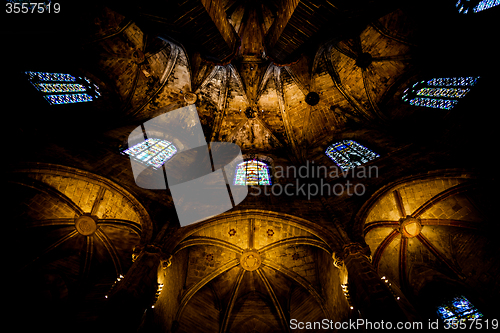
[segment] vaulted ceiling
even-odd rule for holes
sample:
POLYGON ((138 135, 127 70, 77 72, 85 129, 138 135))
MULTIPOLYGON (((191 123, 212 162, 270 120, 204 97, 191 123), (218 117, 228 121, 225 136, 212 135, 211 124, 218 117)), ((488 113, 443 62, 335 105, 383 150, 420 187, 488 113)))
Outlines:
MULTIPOLYGON (((483 228, 468 180, 462 176, 421 179, 377 190, 396 178, 437 168, 478 166, 475 158, 462 158, 470 150, 482 157, 490 153, 487 144, 475 145, 478 132, 488 138, 493 133, 481 119, 487 119, 493 89, 474 93, 451 113, 406 105, 400 101, 403 90, 416 79, 430 75, 483 75, 483 88, 493 81, 498 68, 491 19, 456 16, 453 0, 449 4, 424 1, 397 3, 393 1, 314 1, 188 0, 183 2, 146 0, 131 4, 113 1, 79 7, 63 4, 66 14, 40 17, 15 16, 5 36, 13 64, 5 69, 11 83, 5 87, 6 99, 17 101, 5 115, 8 136, 16 138, 16 143, 5 147, 13 177, 9 186, 12 227, 12 245, 27 244, 14 259, 21 270, 37 277, 39 300, 67 299, 68 289, 87 295, 87 301, 98 310, 104 295, 131 265, 134 247, 151 241, 163 227, 172 232, 179 229, 169 191, 150 191, 136 187, 128 158, 119 153, 132 130, 145 121, 183 106, 195 103, 206 140, 238 143, 244 154, 266 156, 276 165, 301 165, 309 161, 330 167, 332 163, 323 152, 335 139, 355 139, 383 156, 377 161, 381 176, 364 180, 373 199, 363 207, 366 213, 354 228, 350 223, 367 198, 341 197, 312 201, 293 198, 249 197, 238 209, 259 208, 280 214, 248 212, 212 220, 181 239, 173 249, 172 265, 158 274, 174 293, 162 293, 156 305, 157 324, 168 331, 173 327, 185 332, 206 331, 202 323, 219 332, 272 332, 288 330, 287 320, 298 314, 311 321, 329 317, 348 319, 348 305, 340 287, 342 276, 330 259, 340 240, 322 238, 338 226, 370 245, 375 266, 403 291, 419 292, 423 275, 449 278, 469 264, 470 247, 456 245, 477 240, 467 232, 483 228), (103 95, 91 104, 49 107, 21 75, 24 70, 55 72, 78 72, 96 82, 103 95), (472 108, 478 117, 469 117, 472 108)), ((18 283, 30 283, 30 276, 18 283)))
MULTIPOLYGON (((364 228, 365 238, 372 250, 374 265, 378 267, 379 271, 408 293, 408 288, 415 288, 410 293, 418 294, 419 289, 426 281, 419 275, 422 270, 434 270, 432 278, 437 279, 438 275, 464 277, 465 270, 481 270, 472 262, 467 262, 482 251, 477 238, 485 237, 473 231, 483 229, 488 222, 485 209, 484 185, 466 175, 454 175, 450 174, 409 181, 393 187, 380 195, 370 208, 366 216, 364 228), (476 252, 474 256, 470 256, 470 251, 476 252)), ((496 274, 490 271, 476 275, 496 274)))
MULTIPOLYGON (((298 1, 283 2, 237 1, 206 2, 195 0, 182 3, 145 1, 135 5, 126 5, 111 1, 106 5, 90 5, 72 20, 56 19, 44 30, 36 32, 37 22, 20 21, 12 25, 27 34, 13 35, 12 48, 18 61, 13 68, 28 67, 39 70, 48 67, 53 71, 78 71, 98 84, 103 94, 78 120, 79 126, 113 128, 123 125, 134 124, 188 104, 196 104, 207 141, 230 141, 239 144, 246 153, 264 152, 297 162, 319 157, 313 150, 341 137, 360 135, 359 139, 386 153, 400 148, 406 138, 399 133, 404 126, 415 127, 425 121, 440 122, 444 113, 430 113, 405 105, 400 102, 401 93, 414 80, 430 73, 457 75, 457 67, 460 74, 474 75, 483 70, 491 57, 486 35, 477 36, 483 27, 475 20, 464 22, 449 7, 435 5, 428 11, 423 4, 398 6, 390 1, 365 1, 361 3, 298 1), (454 33, 443 38, 435 31, 443 31, 452 25, 454 33), (45 50, 34 57, 30 56, 33 49, 45 50), (64 32, 57 28, 58 24, 67 28, 64 32), (48 40, 58 40, 47 48, 48 40), (378 142, 381 133, 386 139, 378 142)), ((41 122, 49 127, 55 123, 34 114, 32 120, 37 126, 41 122)), ((45 105, 33 102, 32 107, 46 109, 45 105)), ((57 110, 64 114, 67 108, 62 107, 57 110)), ((18 95, 19 91, 13 88, 11 94, 18 95)))
MULTIPOLYGON (((317 230, 309 228, 307 223, 290 217, 282 217, 254 211, 247 214, 227 215, 223 218, 196 228, 190 235, 178 244, 173 255, 172 267, 186 265, 182 275, 174 279, 184 281, 179 307, 176 309, 174 319, 178 324, 179 332, 218 331, 230 332, 237 331, 244 327, 244 331, 275 332, 289 330, 288 320, 297 316, 305 316, 312 321, 332 317, 331 309, 336 309, 335 316, 348 318, 349 305, 340 287, 341 281, 339 275, 331 260, 332 251, 317 230), (199 328, 202 312, 207 319, 204 328, 199 328), (220 318, 215 320, 208 318, 220 318)), ((155 311, 166 323, 169 313, 166 309, 172 301, 170 293, 162 293, 155 305, 155 311)), ((160 282, 169 285, 173 279, 170 271, 160 275, 160 282)))
POLYGON ((69 310, 78 303, 84 307, 99 307, 111 287, 124 276, 132 264, 132 254, 135 247, 151 238, 153 230, 152 222, 147 211, 129 192, 119 185, 103 177, 70 167, 46 164, 48 165, 33 165, 29 168, 16 170, 9 178, 9 182, 6 188, 10 194, 5 204, 10 207, 10 215, 16 221, 7 228, 10 236, 5 245, 17 247, 16 255, 8 260, 11 268, 17 272, 16 277, 11 283, 12 290, 16 291, 16 302, 25 306, 39 308, 32 320, 39 321, 40 325, 48 325, 53 317, 52 311, 60 312, 60 320, 53 327, 62 327, 77 319, 69 310))
MULTIPOLYGON (((457 172, 440 173, 436 172, 420 177, 410 177, 395 184, 388 185, 379 191, 366 206, 362 214, 364 238, 371 249, 373 264, 381 275, 392 284, 394 289, 410 297, 424 294, 423 287, 430 282, 454 281, 460 285, 460 281, 468 281, 460 288, 481 288, 483 284, 479 280, 487 281, 488 277, 498 275, 498 263, 486 264, 497 260, 492 239, 487 237, 488 230, 492 228, 487 185, 480 180, 470 175, 457 172)), ((494 297, 494 293, 483 292, 484 297, 494 297)))

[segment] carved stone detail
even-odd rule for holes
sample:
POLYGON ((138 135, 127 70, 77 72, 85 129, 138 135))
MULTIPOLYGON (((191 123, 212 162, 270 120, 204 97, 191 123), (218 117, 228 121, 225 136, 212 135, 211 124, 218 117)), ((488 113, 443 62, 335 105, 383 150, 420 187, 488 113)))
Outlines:
POLYGON ((259 268, 261 264, 262 260, 260 255, 257 251, 253 250, 251 250, 242 254, 240 261, 242 268, 248 271, 253 271, 259 268))
POLYGON ((193 93, 189 92, 188 92, 184 94, 184 100, 189 104, 194 104, 197 100, 197 95, 193 93))
POLYGON ((420 219, 409 216, 405 217, 407 218, 402 218, 399 220, 400 224, 400 228, 399 230, 402 235, 407 238, 411 238, 415 237, 419 235, 421 230, 422 230, 422 226, 420 220, 420 219))
POLYGON ((97 229, 97 218, 93 216, 89 215, 82 215, 75 220, 75 227, 80 234, 84 236, 89 236, 93 234, 94 234, 97 229))

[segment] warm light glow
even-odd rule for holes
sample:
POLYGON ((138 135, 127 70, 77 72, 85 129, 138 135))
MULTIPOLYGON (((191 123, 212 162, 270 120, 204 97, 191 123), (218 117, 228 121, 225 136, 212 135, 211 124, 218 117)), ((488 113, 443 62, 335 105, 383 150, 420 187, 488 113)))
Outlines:
POLYGON ((417 224, 415 223, 411 223, 405 226, 406 233, 407 231, 409 235, 415 236, 419 233, 419 229, 417 224))

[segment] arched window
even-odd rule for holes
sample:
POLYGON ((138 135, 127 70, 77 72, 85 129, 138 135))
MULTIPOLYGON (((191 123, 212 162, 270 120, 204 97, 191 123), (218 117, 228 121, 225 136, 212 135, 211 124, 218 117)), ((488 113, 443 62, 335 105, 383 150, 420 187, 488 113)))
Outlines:
POLYGON ((445 321, 455 321, 457 322, 461 319, 473 319, 483 317, 483 314, 476 309, 464 296, 457 296, 437 307, 437 313, 440 318, 445 321))
POLYGON ((484 0, 480 1, 476 0, 459 0, 456 4, 459 13, 463 14, 474 13, 480 12, 487 9, 500 5, 500 0, 484 0))
POLYGON ((234 181, 234 185, 271 185, 271 179, 270 174, 269 167, 267 163, 256 159, 251 159, 240 163, 237 167, 235 173, 234 181))
POLYGON ((459 99, 463 98, 477 82, 480 77, 450 77, 446 78, 435 78, 425 81, 426 80, 415 83, 412 87, 405 90, 403 95, 402 100, 410 105, 427 107, 444 109, 448 110, 452 108, 458 103, 459 99))
POLYGON ((44 98, 52 105, 61 104, 66 104, 92 101, 99 97, 100 95, 98 86, 94 84, 86 77, 76 77, 70 74, 38 72, 28 71, 24 73, 28 76, 28 79, 38 91, 42 93, 44 98))
POLYGON ((333 144, 328 147, 325 152, 327 156, 331 158, 343 171, 345 171, 368 162, 380 156, 367 148, 352 140, 344 140, 333 144))
POLYGON ((164 140, 154 138, 150 138, 127 149, 121 153, 128 155, 132 157, 136 160, 146 165, 151 166, 155 169, 159 168, 167 161, 177 152, 177 148, 171 142, 164 140))

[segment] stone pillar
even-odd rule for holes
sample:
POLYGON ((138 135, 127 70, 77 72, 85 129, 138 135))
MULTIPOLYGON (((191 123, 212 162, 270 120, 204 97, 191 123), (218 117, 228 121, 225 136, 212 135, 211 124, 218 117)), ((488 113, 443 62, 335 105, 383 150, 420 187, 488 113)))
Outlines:
POLYGON ((399 306, 388 288, 378 275, 369 258, 369 247, 364 247, 358 243, 348 243, 343 248, 343 252, 341 256, 348 273, 348 280, 350 296, 355 307, 360 311, 362 318, 374 322, 380 322, 381 320, 395 322, 399 321, 404 322, 408 320, 399 306))
POLYGON ((134 262, 132 266, 126 274, 113 288, 108 297, 106 309, 102 316, 101 327, 105 328, 107 332, 118 332, 122 333, 131 332, 136 332, 141 323, 144 314, 146 309, 150 308, 155 300, 155 295, 158 287, 157 278, 159 265, 168 265, 171 256, 164 254, 159 247, 152 245, 148 245, 145 247, 134 251, 134 262))

